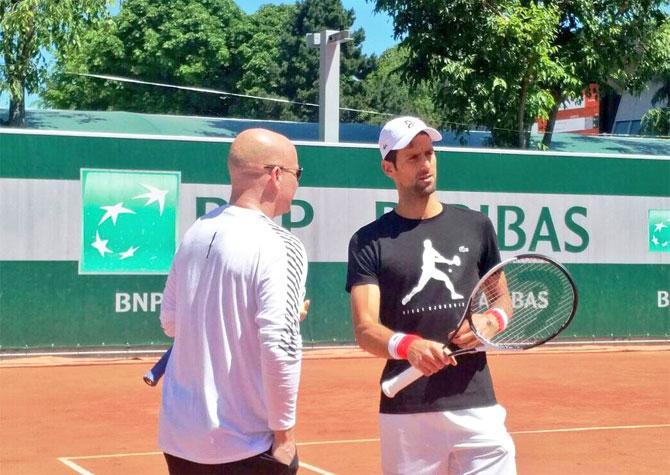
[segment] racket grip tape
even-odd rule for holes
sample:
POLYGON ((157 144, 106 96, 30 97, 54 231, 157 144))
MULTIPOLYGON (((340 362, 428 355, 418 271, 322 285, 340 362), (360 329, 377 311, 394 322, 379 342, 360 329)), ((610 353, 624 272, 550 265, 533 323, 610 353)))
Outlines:
POLYGON ((396 396, 400 391, 422 377, 423 373, 411 365, 410 367, 405 370, 401 373, 381 383, 382 390, 387 397, 392 398, 396 396))
POLYGON ((172 350, 171 346, 161 357, 157 363, 148 371, 144 374, 143 379, 146 384, 150 386, 156 386, 164 374, 166 369, 167 364, 172 350))

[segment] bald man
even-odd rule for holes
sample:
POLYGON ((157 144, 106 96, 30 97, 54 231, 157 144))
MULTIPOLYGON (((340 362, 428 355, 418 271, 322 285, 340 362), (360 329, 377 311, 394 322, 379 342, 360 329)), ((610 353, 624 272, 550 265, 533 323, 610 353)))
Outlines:
POLYGON ((307 262, 303 243, 271 219, 289 211, 302 170, 298 164, 296 149, 285 136, 263 129, 251 129, 240 133, 231 145, 228 162, 232 186, 230 204, 219 207, 196 221, 186 233, 173 261, 164 292, 160 318, 165 333, 174 337, 174 345, 164 379, 159 427, 159 446, 163 449, 170 474, 294 474, 299 468, 294 433, 297 394, 301 365, 301 339, 298 323, 306 311, 304 303, 307 262))

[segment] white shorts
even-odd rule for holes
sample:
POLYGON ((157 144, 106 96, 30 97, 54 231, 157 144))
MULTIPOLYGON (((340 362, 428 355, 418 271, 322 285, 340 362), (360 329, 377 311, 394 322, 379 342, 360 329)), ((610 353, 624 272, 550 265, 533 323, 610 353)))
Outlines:
POLYGON ((396 474, 429 475, 438 474, 461 475, 516 475, 515 450, 514 443, 505 426, 506 411, 501 405, 453 411, 407 414, 380 414, 380 423, 382 466, 384 474, 396 474))

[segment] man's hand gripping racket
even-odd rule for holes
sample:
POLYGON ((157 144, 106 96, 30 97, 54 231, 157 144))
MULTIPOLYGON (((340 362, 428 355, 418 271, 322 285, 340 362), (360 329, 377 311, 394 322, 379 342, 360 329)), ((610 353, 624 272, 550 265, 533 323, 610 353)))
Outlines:
MULTIPOLYGON (((514 351, 524 350, 543 344, 556 336, 568 326, 576 311, 578 299, 577 290, 569 273, 562 265, 548 257, 537 254, 523 254, 500 263, 486 273, 477 284, 471 294, 458 327, 450 335, 444 350, 452 357, 491 349, 514 351), (450 352, 446 349, 448 345, 460 347, 450 352)), ((400 391, 424 375, 421 371, 412 366, 401 373, 381 384, 385 395, 392 398, 400 391)))

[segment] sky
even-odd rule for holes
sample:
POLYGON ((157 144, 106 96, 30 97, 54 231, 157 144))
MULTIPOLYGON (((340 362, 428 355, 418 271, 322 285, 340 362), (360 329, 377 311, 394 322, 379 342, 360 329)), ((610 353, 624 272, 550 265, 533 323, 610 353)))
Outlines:
MULTIPOLYGON (((340 0, 346 10, 353 9, 356 17, 353 29, 364 28, 366 39, 362 46, 363 52, 368 55, 375 54, 378 56, 390 47, 399 42, 393 38, 393 25, 392 20, 386 13, 374 13, 374 2, 370 2, 365 0, 340 0)), ((238 6, 247 13, 254 13, 261 6, 267 4, 290 4, 295 3, 295 0, 235 0, 238 6)))
MULTIPOLYGON (((375 54, 379 56, 387 49, 399 42, 393 38, 393 25, 392 20, 386 13, 374 13, 374 4, 363 0, 341 0, 345 9, 354 9, 355 17, 354 30, 364 29, 366 38, 362 46, 363 52, 368 55, 375 54)), ((254 13, 261 6, 267 4, 292 4, 297 0, 235 0, 238 6, 248 14, 254 13)), ((39 97, 33 94, 26 97, 26 108, 39 108, 39 97)), ((0 108, 8 108, 9 99, 7 94, 3 92, 0 96, 0 108)), ((115 0, 110 9, 113 14, 118 12, 118 0, 115 0)))

